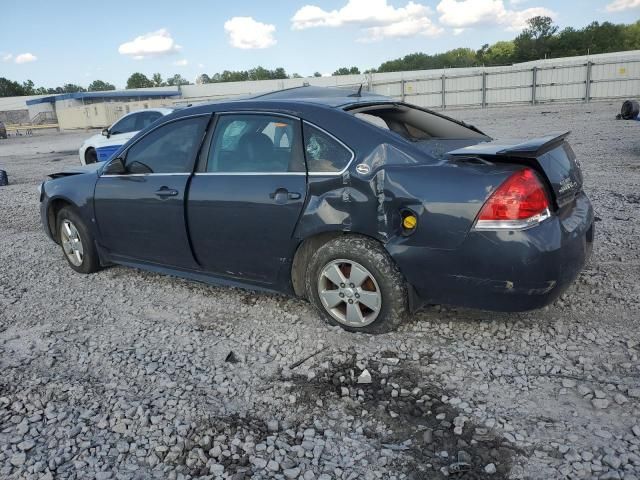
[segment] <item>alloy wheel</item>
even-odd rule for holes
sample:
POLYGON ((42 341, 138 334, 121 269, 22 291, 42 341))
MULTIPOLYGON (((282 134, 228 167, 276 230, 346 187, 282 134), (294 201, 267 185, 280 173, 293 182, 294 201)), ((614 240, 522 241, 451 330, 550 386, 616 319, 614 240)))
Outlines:
POLYGON ((382 306, 382 297, 380 289, 373 275, 363 266, 355 261, 343 259, 338 259, 330 262, 321 270, 318 281, 318 295, 326 311, 337 321, 347 326, 356 328, 368 325, 375 321, 379 314, 382 306))
POLYGON ((73 222, 67 219, 63 219, 61 226, 61 240, 63 249, 68 259, 73 265, 78 267, 82 265, 84 254, 83 244, 79 233, 73 222))

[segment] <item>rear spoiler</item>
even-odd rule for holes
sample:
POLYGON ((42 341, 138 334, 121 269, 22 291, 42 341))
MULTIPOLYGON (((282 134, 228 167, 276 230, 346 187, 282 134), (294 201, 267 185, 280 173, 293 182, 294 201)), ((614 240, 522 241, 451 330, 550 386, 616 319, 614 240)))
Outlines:
POLYGON ((506 142, 502 141, 493 141, 485 143, 481 143, 448 152, 448 155, 457 156, 468 156, 472 155, 485 156, 518 157, 523 158, 535 158, 553 149, 562 144, 570 133, 570 130, 562 133, 555 133, 525 141, 506 142))

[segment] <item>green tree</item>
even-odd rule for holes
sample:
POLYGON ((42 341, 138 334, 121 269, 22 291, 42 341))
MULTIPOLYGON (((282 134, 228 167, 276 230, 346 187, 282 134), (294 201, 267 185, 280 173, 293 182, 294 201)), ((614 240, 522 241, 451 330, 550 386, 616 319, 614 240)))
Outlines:
POLYGON ((303 78, 300 74, 296 73, 293 73, 291 76, 291 78, 300 79, 298 78, 303 78))
POLYGON ((152 80, 154 88, 155 87, 162 87, 167 85, 163 80, 161 74, 159 73, 154 73, 152 76, 152 80))
POLYGON ((88 91, 106 91, 115 90, 115 86, 114 85, 104 81, 100 80, 94 80, 88 87, 88 91))
POLYGON ((187 80, 179 74, 176 74, 171 77, 167 79, 166 84, 168 86, 175 86, 188 85, 189 81, 187 80))
POLYGON ((515 58, 520 61, 534 60, 544 58, 552 53, 554 41, 557 39, 554 36, 559 28, 553 24, 553 20, 547 16, 536 16, 527 20, 527 28, 514 40, 515 46, 515 58))
POLYGON ((143 88, 147 88, 155 86, 152 80, 151 80, 142 73, 136 72, 129 77, 127 81, 126 88, 128 89, 143 88))
POLYGON ((289 77, 288 76, 284 68, 280 67, 279 67, 272 71, 272 79, 286 79, 289 77))
POLYGON ((313 75, 315 77, 322 77, 322 74, 321 73, 316 71, 313 75))
POLYGON ((342 67, 336 70, 333 74, 334 76, 338 75, 342 75, 359 74, 361 73, 358 67, 354 67, 347 68, 349 67, 342 67))
POLYGON ((202 74, 200 75, 199 75, 196 81, 197 84, 205 84, 212 83, 212 81, 208 74, 202 74))
POLYGON ((8 79, 0 76, 0 97, 4 97, 19 96, 25 95, 24 91, 24 87, 17 82, 8 79))
POLYGON ((71 93, 84 92, 87 90, 81 86, 74 84, 68 83, 70 84, 66 84, 62 87, 63 93, 71 93))
POLYGON ((35 95, 35 88, 34 83, 32 80, 28 80, 24 82, 23 82, 22 86, 24 91, 24 95, 35 95))
POLYGON ((625 28, 623 35, 623 46, 624 50, 631 50, 640 49, 640 20, 633 24, 627 25, 625 28))
POLYGON ((478 61, 486 65, 503 65, 512 63, 513 61, 515 50, 515 43, 512 41, 499 41, 489 47, 480 55, 478 55, 478 61))

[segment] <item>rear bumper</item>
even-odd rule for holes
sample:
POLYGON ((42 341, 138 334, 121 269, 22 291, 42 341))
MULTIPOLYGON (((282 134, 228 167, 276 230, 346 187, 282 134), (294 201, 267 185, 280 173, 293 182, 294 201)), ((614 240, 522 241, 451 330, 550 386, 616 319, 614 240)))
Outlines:
POLYGON ((594 216, 592 207, 585 194, 580 194, 571 210, 563 216, 553 216, 536 227, 522 231, 471 231, 464 242, 454 250, 434 249, 390 243, 386 246, 422 302, 460 306, 497 311, 522 311, 540 308, 552 302, 567 289, 580 272, 591 253, 594 235, 594 216))

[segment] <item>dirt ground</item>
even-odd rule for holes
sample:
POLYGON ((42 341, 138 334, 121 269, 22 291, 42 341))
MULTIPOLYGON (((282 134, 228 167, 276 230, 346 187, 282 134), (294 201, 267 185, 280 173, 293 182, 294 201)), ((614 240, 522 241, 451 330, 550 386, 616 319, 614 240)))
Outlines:
POLYGON ((619 103, 453 110, 448 114, 474 124, 495 138, 530 137, 566 129, 585 173, 585 187, 597 214, 594 256, 572 287, 555 304, 536 312, 504 314, 433 306, 415 315, 396 332, 377 336, 350 334, 327 326, 304 300, 205 285, 117 266, 89 276, 74 273, 40 227, 37 186, 47 174, 78 163, 77 148, 89 132, 55 133, 0 140, 0 168, 7 170, 11 184, 0 188, 0 478, 132 479, 137 478, 301 478, 305 479, 560 478, 640 479, 640 241, 640 122, 614 120, 619 103), (371 383, 357 383, 365 368, 371 376, 371 383))

